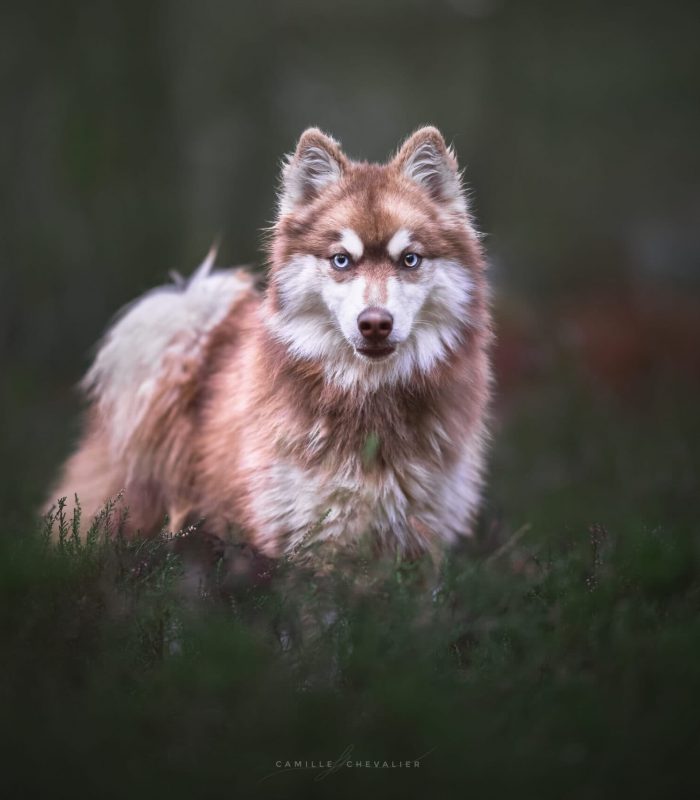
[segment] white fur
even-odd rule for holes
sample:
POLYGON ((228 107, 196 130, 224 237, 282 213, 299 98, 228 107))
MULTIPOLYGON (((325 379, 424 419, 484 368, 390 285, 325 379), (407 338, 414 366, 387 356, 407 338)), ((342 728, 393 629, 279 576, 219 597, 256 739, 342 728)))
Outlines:
POLYGON ((81 385, 95 401, 107 425, 114 459, 122 457, 157 392, 165 383, 165 374, 170 371, 170 382, 176 391, 177 380, 171 380, 183 371, 187 362, 196 362, 211 330, 222 321, 234 304, 251 285, 250 277, 241 272, 232 270, 212 272, 215 255, 213 249, 188 282, 163 286, 151 291, 124 309, 103 340, 93 364, 81 385))
POLYGON ((397 261, 405 250, 408 248, 411 243, 411 234, 407 229, 401 228, 393 235, 387 246, 387 251, 392 259, 392 260, 397 261))
MULTIPOLYGON (((436 534, 436 541, 453 542, 463 534, 478 504, 480 495, 480 434, 476 434, 473 440, 463 443, 461 456, 453 469, 447 470, 436 460, 431 466, 416 460, 407 462, 399 480, 396 474, 390 471, 372 480, 364 476, 356 458, 350 456, 344 466, 330 474, 322 469, 302 469, 286 458, 280 458, 255 474, 255 523, 262 533, 261 546, 279 541, 279 531, 286 531, 285 548, 288 554, 316 542, 343 538, 343 542, 352 542, 368 532, 389 544, 397 542, 402 549, 421 545, 419 533, 412 526, 411 518, 415 517, 436 534)), ((436 419, 433 423, 436 449, 443 444, 447 434, 436 419)))
POLYGON ((357 233, 348 227, 341 232, 341 238, 339 242, 339 246, 347 251, 354 261, 359 261, 362 257, 364 250, 364 245, 357 233))
POLYGON ((327 261, 308 255, 294 257, 280 275, 279 286, 282 310, 267 317, 267 325, 276 337, 287 345, 291 353, 298 358, 322 361, 328 380, 347 388, 353 386, 373 390, 381 386, 407 381, 415 368, 426 373, 458 346, 464 327, 469 324, 469 304, 472 292, 472 282, 467 268, 455 262, 441 259, 423 259, 417 281, 391 276, 387 282, 387 298, 384 306, 392 315, 395 324, 389 341, 397 347, 395 353, 380 361, 373 361, 359 354, 356 349, 363 342, 357 326, 357 317, 375 298, 366 299, 367 289, 365 278, 358 276, 349 281, 337 281, 330 275, 327 261))
MULTIPOLYGON (((378 483, 367 482, 350 462, 346 468, 331 475, 311 470, 300 470, 283 461, 274 466, 275 478, 282 478, 283 482, 273 481, 275 490, 267 493, 265 505, 260 506, 265 523, 280 526, 279 514, 284 515, 284 529, 291 533, 287 546, 290 551, 316 541, 343 537, 344 542, 355 540, 371 529, 381 536, 394 537, 404 546, 410 545, 410 532, 408 523, 409 501, 393 473, 389 473, 378 483)), ((413 481, 422 498, 425 492, 421 481, 413 481)), ((422 471, 416 466, 413 471, 422 471)))

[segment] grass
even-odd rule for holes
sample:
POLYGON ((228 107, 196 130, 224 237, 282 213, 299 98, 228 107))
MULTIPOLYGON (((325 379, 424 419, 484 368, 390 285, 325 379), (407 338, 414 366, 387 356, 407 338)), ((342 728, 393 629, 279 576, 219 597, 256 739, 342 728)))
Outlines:
POLYGON ((129 797, 324 796, 344 797, 370 791, 382 796, 590 798, 688 796, 693 789, 700 742, 700 548, 697 527, 697 422, 690 392, 659 392, 640 401, 617 399, 573 381, 522 391, 500 410, 488 501, 477 539, 447 558, 438 581, 424 564, 369 560, 360 553, 337 555, 321 569, 269 564, 265 580, 247 580, 236 545, 201 572, 181 540, 129 541, 103 537, 104 517, 84 543, 75 537, 71 519, 54 522, 63 530, 58 546, 49 543, 46 530, 0 537, 0 683, 2 782, 13 796, 129 797), (335 760, 421 762, 417 768, 282 769, 275 762, 335 760))

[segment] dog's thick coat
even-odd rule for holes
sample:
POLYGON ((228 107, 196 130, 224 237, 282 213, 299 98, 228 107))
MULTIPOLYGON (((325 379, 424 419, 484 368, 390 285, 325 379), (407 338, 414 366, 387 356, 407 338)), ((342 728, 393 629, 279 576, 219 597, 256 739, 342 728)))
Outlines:
POLYGON ((91 401, 82 442, 67 463, 52 498, 77 493, 87 516, 120 492, 129 510, 129 529, 150 532, 160 528, 167 514, 175 531, 188 519, 204 517, 207 528, 217 535, 236 525, 256 548, 274 557, 318 540, 350 542, 367 533, 380 548, 407 553, 429 552, 470 532, 481 489, 490 380, 488 351, 491 333, 483 253, 469 214, 455 158, 436 128, 423 128, 410 137, 386 166, 349 161, 335 141, 314 128, 305 132, 284 167, 278 214, 269 242, 269 287, 263 295, 255 290, 251 276, 241 270, 213 271, 213 253, 189 280, 152 291, 127 308, 109 331, 83 384, 91 401), (371 318, 363 330, 357 319, 371 318))

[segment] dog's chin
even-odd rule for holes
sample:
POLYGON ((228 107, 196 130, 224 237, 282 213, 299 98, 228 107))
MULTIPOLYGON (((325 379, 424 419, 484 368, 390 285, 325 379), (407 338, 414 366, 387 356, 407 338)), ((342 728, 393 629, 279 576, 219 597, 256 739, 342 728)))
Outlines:
POLYGON ((355 353, 363 360, 371 363, 375 363, 387 360, 396 353, 398 347, 394 344, 387 344, 379 346, 355 346, 355 353))

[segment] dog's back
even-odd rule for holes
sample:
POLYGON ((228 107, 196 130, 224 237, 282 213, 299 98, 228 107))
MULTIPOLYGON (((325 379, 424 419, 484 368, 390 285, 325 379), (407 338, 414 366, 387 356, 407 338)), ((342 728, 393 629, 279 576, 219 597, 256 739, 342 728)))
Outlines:
POLYGON ((93 364, 80 386, 91 401, 79 449, 66 463, 57 487, 51 492, 49 506, 65 495, 70 509, 76 492, 86 521, 117 495, 128 510, 128 528, 148 531, 162 524, 167 513, 172 528, 177 530, 189 509, 194 414, 212 333, 244 298, 254 293, 251 276, 240 270, 213 270, 215 254, 213 250, 188 281, 176 276, 175 282, 149 292, 122 310, 102 341, 93 364))

